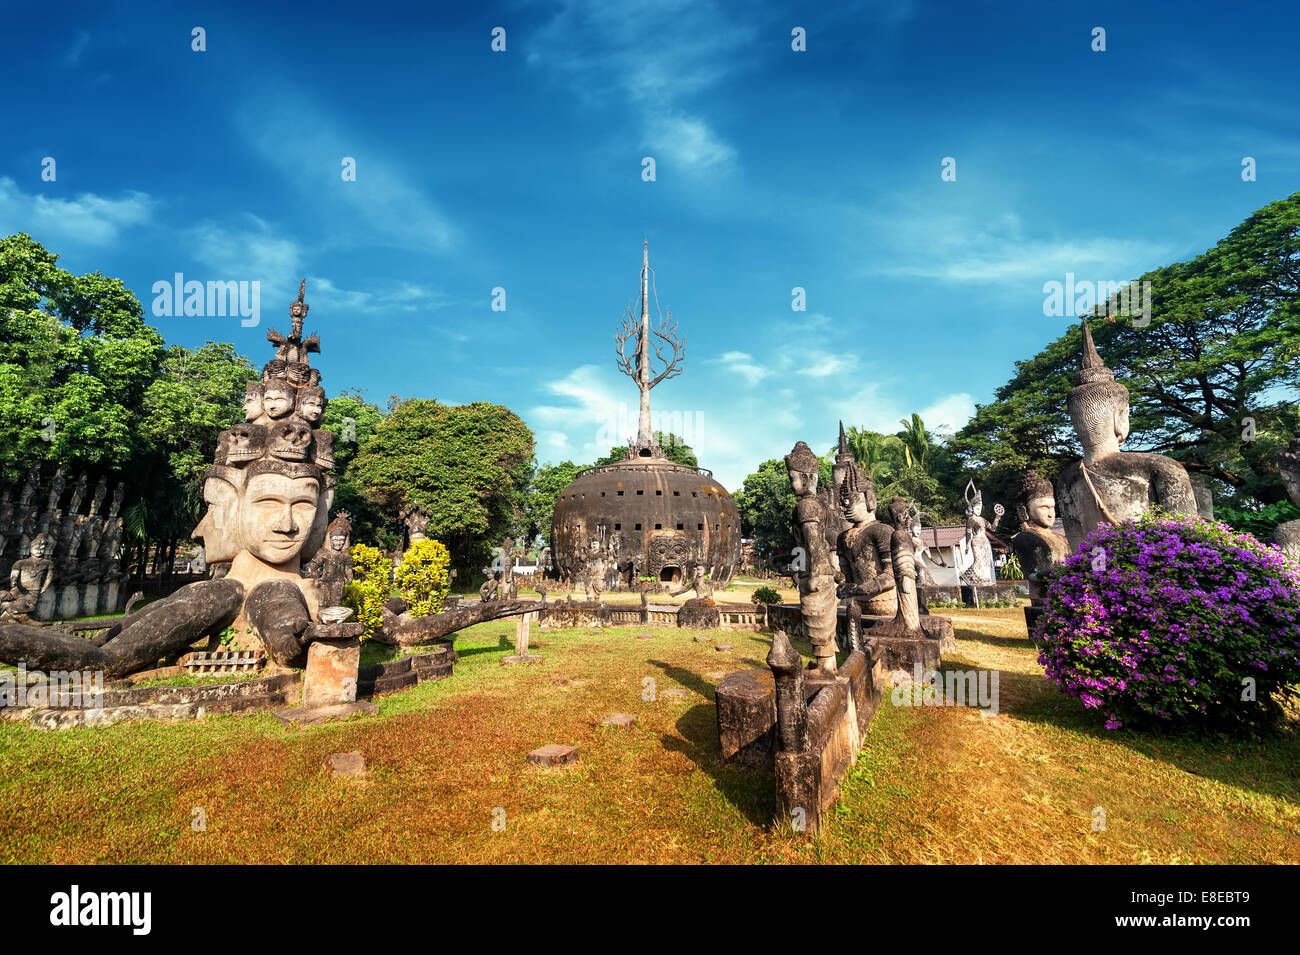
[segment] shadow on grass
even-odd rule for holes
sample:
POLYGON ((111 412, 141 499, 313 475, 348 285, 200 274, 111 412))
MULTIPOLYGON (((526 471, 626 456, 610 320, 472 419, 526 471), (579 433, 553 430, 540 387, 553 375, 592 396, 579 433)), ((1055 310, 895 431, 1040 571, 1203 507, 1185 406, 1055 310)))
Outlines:
MULTIPOLYGON (((1113 731, 1104 728, 1102 715, 1063 693, 1041 675, 1000 670, 999 675, 999 713, 1029 723, 1049 725, 1136 752, 1187 773, 1300 805, 1300 781, 1294 769, 1300 762, 1300 732, 1292 731, 1231 734, 1190 728, 1138 728, 1113 731)), ((965 669, 960 665, 943 665, 943 671, 965 669)), ((997 639, 980 636, 986 643, 997 639)))
POLYGON ((457 657, 461 659, 487 653, 495 654, 505 650, 513 651, 514 647, 513 639, 504 634, 500 634, 496 645, 488 644, 474 647, 456 648, 457 657))
MULTIPOLYGON (((675 725, 681 738, 664 735, 660 740, 666 750, 682 753, 714 781, 717 791, 755 826, 765 826, 771 821, 775 808, 774 782, 771 772, 740 767, 721 763, 716 705, 700 704, 692 707, 679 718, 675 725)), ((714 685, 691 671, 659 660, 647 660, 649 664, 657 667, 678 684, 701 694, 711 701, 714 697, 714 685)))

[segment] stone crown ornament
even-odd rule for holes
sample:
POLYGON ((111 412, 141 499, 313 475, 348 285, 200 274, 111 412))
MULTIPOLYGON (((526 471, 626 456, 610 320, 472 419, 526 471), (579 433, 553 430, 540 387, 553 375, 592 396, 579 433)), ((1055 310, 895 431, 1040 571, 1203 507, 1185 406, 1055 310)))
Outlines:
POLYGON ((819 460, 804 441, 800 440, 795 445, 791 453, 785 456, 785 461, 789 469, 808 474, 816 474, 819 469, 819 460))

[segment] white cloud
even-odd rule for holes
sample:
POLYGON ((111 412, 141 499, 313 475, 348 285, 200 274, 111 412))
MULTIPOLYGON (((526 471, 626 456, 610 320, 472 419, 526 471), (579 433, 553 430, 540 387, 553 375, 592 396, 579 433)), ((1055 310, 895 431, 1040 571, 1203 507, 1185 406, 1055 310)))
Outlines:
POLYGON ((758 384, 770 374, 770 370, 754 362, 750 354, 738 351, 728 351, 719 358, 706 360, 721 364, 725 369, 743 377, 752 385, 758 384))
POLYGON ((586 101, 602 100, 612 90, 642 118, 641 139, 652 154, 695 172, 717 172, 734 166, 737 153, 688 102, 709 92, 738 68, 745 68, 752 60, 743 54, 755 40, 755 28, 707 0, 635 0, 613 4, 599 0, 567 0, 536 34, 526 60, 530 65, 548 70, 570 86, 575 94, 586 101))
POLYGON ((149 221, 155 202, 147 193, 131 191, 121 198, 111 199, 91 193, 82 193, 71 200, 24 193, 12 178, 0 177, 0 221, 5 222, 7 231, 25 232, 46 246, 75 245, 104 245, 117 240, 123 230, 149 221))
POLYGON ((276 234, 264 220, 250 214, 244 217, 245 227, 232 228, 209 222, 202 223, 192 231, 193 254, 196 259, 216 272, 224 280, 256 280, 273 287, 283 287, 291 283, 296 286, 303 260, 302 250, 295 240, 276 234))
POLYGON ((446 252, 456 244, 458 232, 432 199, 414 184, 419 178, 388 158, 383 145, 372 133, 341 129, 329 116, 305 99, 279 96, 267 102, 248 103, 236 121, 253 149, 314 205, 339 205, 351 210, 361 228, 347 237, 354 242, 361 231, 368 242, 424 252, 446 252), (356 181, 345 182, 340 177, 345 156, 356 160, 356 181), (286 143, 285 130, 292 130, 292 142, 286 143))

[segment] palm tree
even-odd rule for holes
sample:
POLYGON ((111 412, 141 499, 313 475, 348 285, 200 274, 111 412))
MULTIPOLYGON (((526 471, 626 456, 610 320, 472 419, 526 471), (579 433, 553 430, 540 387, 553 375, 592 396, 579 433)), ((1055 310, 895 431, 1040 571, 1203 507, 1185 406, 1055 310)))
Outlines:
POLYGON ((899 419, 904 430, 898 433, 897 437, 905 446, 909 465, 926 469, 928 464, 928 453, 930 445, 926 428, 920 414, 912 413, 910 421, 906 419, 899 419))
POLYGON ((861 470, 870 477, 878 489, 892 482, 893 471, 904 465, 907 447, 898 436, 882 434, 851 426, 846 433, 846 441, 861 470))

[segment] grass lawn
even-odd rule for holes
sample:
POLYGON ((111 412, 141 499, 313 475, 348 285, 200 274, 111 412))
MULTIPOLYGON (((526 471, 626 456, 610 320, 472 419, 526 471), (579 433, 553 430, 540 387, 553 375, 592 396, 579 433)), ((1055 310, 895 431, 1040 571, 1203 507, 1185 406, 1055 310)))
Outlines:
POLYGON ((767 827, 773 810, 772 780, 765 773, 720 766, 712 690, 722 672, 761 665, 770 644, 766 634, 714 633, 715 642, 735 645, 723 653, 677 629, 532 632, 544 664, 503 669, 499 658, 513 651, 513 621, 483 624, 458 634, 455 676, 380 700, 381 715, 304 730, 283 727, 267 714, 168 724, 149 722, 56 733, 0 722, 0 861, 29 863, 656 862, 1300 863, 1300 736, 1244 741, 1110 732, 1043 681, 1018 610, 953 611, 959 647, 944 666, 1000 670, 1000 714, 989 718, 968 707, 893 707, 887 694, 828 831, 817 841, 767 827), (334 781, 321 769, 325 756, 360 749, 371 773, 363 784, 334 781), (543 770, 525 764, 527 751, 550 742, 577 744, 581 759, 570 767, 543 770), (690 691, 685 700, 642 701, 644 679, 690 691), (635 713, 640 721, 631 729, 604 728, 599 721, 612 712, 635 713), (207 831, 190 830, 195 807, 206 812, 207 831), (1106 831, 1092 831, 1093 808, 1105 809, 1106 831), (492 828, 497 807, 505 812, 505 831, 492 828))

